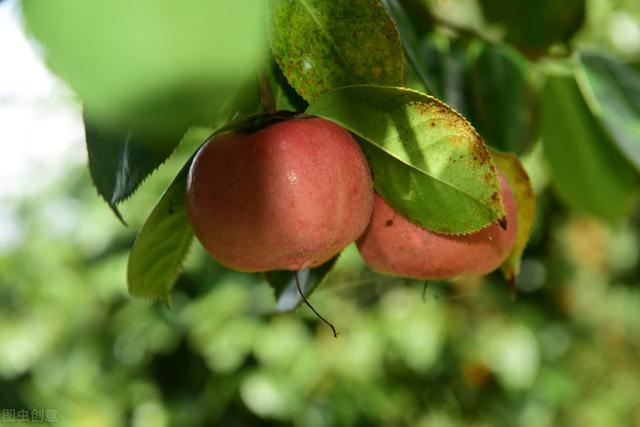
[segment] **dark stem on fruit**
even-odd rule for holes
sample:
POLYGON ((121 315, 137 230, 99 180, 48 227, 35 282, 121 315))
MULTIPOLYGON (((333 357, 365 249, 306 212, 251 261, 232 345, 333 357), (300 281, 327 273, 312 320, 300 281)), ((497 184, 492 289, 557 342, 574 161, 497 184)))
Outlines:
POLYGON ((429 285, 430 282, 429 281, 425 281, 423 285, 422 298, 423 302, 426 302, 426 297, 427 289, 429 285))
POLYGON ((265 112, 270 114, 276 112, 276 105, 271 86, 267 77, 267 73, 264 70, 259 73, 258 81, 259 81, 261 103, 265 112))
POLYGON ((507 280, 508 285, 510 292, 511 300, 514 301, 517 299, 517 294, 516 277, 514 274, 510 274, 507 280))
POLYGON ((337 339, 338 333, 333 325, 326 319, 321 315, 316 310, 309 302, 305 296, 301 288, 298 277, 298 271, 294 271, 294 276, 296 284, 298 291, 304 302, 316 315, 319 318, 331 328, 334 335, 337 339))
POLYGON ((502 217, 498 222, 501 228, 505 231, 506 231, 508 226, 508 222, 506 216, 504 217, 502 217))

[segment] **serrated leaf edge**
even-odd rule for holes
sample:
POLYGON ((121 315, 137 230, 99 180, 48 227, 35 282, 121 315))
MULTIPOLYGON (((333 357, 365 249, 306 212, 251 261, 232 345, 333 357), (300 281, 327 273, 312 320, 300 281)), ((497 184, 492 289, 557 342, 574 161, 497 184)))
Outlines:
MULTIPOLYGON (((412 169, 441 183, 450 187, 480 204, 493 213, 496 218, 496 220, 478 228, 464 233, 433 231, 440 234, 455 236, 462 236, 472 234, 481 230, 504 219, 506 215, 504 211, 504 202, 501 194, 498 191, 498 198, 501 211, 497 213, 491 209, 483 202, 470 194, 455 187, 449 183, 441 180, 398 157, 370 139, 351 130, 342 123, 336 121, 329 117, 321 117, 338 124, 374 146, 376 148, 398 161, 412 169)), ((328 91, 323 96, 333 92, 349 88, 365 87, 370 88, 393 89, 403 92, 407 92, 426 97, 430 100, 451 111, 467 125, 481 144, 481 148, 489 160, 494 171, 495 176, 499 187, 499 182, 497 178, 497 168, 493 160, 490 149, 488 148, 483 139, 472 124, 459 112, 441 100, 435 97, 410 88, 391 86, 363 84, 345 86, 328 91)), ((430 229, 421 224, 411 221, 424 228, 430 229)), ((312 102, 309 107, 313 106, 312 102)))

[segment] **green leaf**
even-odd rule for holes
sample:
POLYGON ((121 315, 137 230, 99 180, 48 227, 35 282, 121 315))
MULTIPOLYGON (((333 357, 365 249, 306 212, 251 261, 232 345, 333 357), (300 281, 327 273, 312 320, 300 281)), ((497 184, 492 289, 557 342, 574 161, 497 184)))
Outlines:
POLYGON ((582 25, 585 19, 586 0, 538 0, 534 1, 526 0, 479 0, 485 18, 488 22, 500 25, 506 32, 507 40, 519 46, 530 49, 532 54, 539 53, 534 51, 544 51, 553 44, 559 42, 567 42, 582 25))
POLYGON ((273 54, 292 87, 309 103, 323 93, 334 88, 361 83, 400 85, 403 80, 403 56, 397 31, 390 17, 378 0, 271 0, 269 4, 271 22, 270 41, 273 54))
POLYGON ((515 50, 505 45, 494 45, 478 44, 479 51, 469 66, 469 90, 472 108, 471 120, 487 144, 500 150, 522 154, 531 146, 538 136, 538 123, 539 101, 530 66, 526 60, 515 50))
POLYGON ((476 231, 503 218, 504 212, 494 165, 489 152, 480 137, 464 118, 439 100, 409 89, 375 86, 351 86, 329 92, 310 105, 307 113, 333 121, 349 130, 364 140, 361 144, 373 173, 375 188, 391 206, 426 228, 441 233, 462 234, 476 231))
POLYGON ((298 271, 273 271, 265 273, 264 276, 267 281, 274 289, 276 300, 276 306, 275 310, 278 312, 289 312, 301 305, 304 301, 299 292, 296 282, 296 275, 302 291, 307 299, 319 286, 323 284, 329 274, 333 269, 339 256, 336 256, 327 262, 317 267, 310 269, 305 269, 298 271))
POLYGON ((267 52, 264 0, 213 1, 207 0, 135 0, 58 0, 54 2, 37 0, 25 0, 21 2, 25 24, 51 69, 71 86, 87 109, 99 118, 114 122, 144 124, 148 127, 169 128, 193 125, 212 125, 221 103, 234 98, 237 91, 267 52))
POLYGON ((427 62, 423 60, 420 39, 416 33, 410 17, 401 0, 382 0, 389 13, 395 22, 406 55, 409 62, 419 78, 424 89, 431 94, 436 95, 432 87, 431 78, 427 70, 427 62))
POLYGON ((541 125, 545 154, 551 166, 555 186, 562 198, 574 208, 615 223, 630 211, 636 190, 637 178, 634 169, 616 148, 590 112, 583 98, 573 75, 562 71, 552 71, 548 77, 542 93, 542 121, 541 125))
POLYGON ((300 97, 296 91, 289 84, 286 78, 274 60, 268 68, 268 79, 273 95, 277 110, 298 111, 304 111, 308 105, 306 101, 300 97))
POLYGON ((180 271, 182 262, 188 251, 193 239, 193 232, 186 211, 186 182, 191 159, 183 168, 166 190, 146 221, 136 240, 129 256, 127 273, 129 293, 134 296, 167 301, 171 290, 180 271))
POLYGON ((578 56, 582 72, 578 81, 585 97, 594 114, 601 122, 619 148, 635 166, 640 171, 640 71, 629 65, 624 64, 613 58, 589 53, 583 53, 578 56))
POLYGON ((466 74, 467 66, 467 43, 459 39, 453 39, 434 32, 424 39, 421 46, 421 60, 420 65, 428 76, 429 86, 433 91, 433 95, 442 100, 463 115, 467 116, 469 109, 467 98, 467 92, 468 78, 466 74))
POLYGON ((263 110, 260 96, 259 79, 257 72, 251 74, 237 90, 232 98, 228 99, 224 102, 220 102, 210 122, 214 124, 208 127, 216 129, 230 123, 236 122, 253 115, 260 114, 263 110), (219 120, 213 120, 215 116, 219 120))
POLYGON ((516 242, 509 255, 501 267, 502 272, 507 280, 513 283, 519 273, 522 256, 526 247, 531 233, 535 218, 536 199, 530 178, 519 158, 514 153, 504 153, 493 150, 492 153, 494 161, 509 185, 515 198, 517 209, 517 225, 516 242))
POLYGON ((179 143, 183 132, 177 131, 170 133, 151 133, 132 126, 122 129, 99 125, 93 122, 85 115, 84 120, 86 143, 88 153, 90 173, 94 184, 101 197, 108 203, 119 219, 123 220, 117 208, 117 204, 130 196, 144 180, 148 176, 170 156, 179 143))

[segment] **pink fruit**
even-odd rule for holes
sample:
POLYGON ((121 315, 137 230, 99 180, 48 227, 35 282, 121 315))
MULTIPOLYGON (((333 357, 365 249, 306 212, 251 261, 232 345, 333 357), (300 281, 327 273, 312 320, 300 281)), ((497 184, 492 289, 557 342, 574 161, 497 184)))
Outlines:
POLYGON ((369 227, 358 241, 358 248, 365 261, 372 269, 382 273, 425 279, 441 279, 450 278, 460 275, 481 275, 489 273, 499 267, 509 254, 515 243, 517 224, 516 204, 511 190, 503 177, 499 174, 501 190, 506 212, 507 226, 506 231, 498 224, 492 224, 477 232, 468 235, 454 236, 435 233, 412 223, 388 205, 379 195, 375 194, 374 209, 369 227))
POLYGON ((362 234, 368 223, 373 206, 373 191, 371 175, 366 161, 357 143, 347 131, 332 122, 317 118, 303 118, 279 122, 254 133, 225 133, 217 136, 203 146, 194 160, 189 175, 187 193, 188 214, 196 236, 211 255, 222 264, 241 271, 296 270, 317 266, 327 261, 362 234))

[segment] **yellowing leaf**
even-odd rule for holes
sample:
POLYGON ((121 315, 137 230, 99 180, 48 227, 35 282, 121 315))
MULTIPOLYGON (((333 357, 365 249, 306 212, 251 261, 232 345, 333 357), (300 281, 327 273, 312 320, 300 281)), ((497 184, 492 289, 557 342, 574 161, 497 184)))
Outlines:
POLYGON ((500 268, 509 282, 513 282, 519 273, 522 256, 530 236, 535 217, 535 208, 536 200, 532 185, 528 175, 521 162, 515 154, 492 151, 493 159, 509 185, 515 198, 517 209, 517 225, 516 242, 509 256, 500 268))

